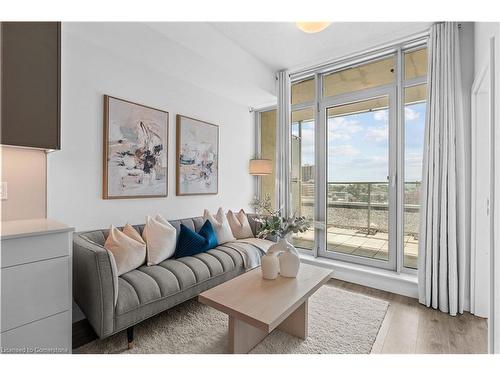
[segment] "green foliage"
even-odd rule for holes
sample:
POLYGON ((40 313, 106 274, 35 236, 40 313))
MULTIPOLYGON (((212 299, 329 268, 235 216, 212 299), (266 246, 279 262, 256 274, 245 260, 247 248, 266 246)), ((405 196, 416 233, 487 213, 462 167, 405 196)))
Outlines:
POLYGON ((277 237, 282 238, 291 233, 303 233, 310 229, 311 225, 308 219, 304 216, 297 216, 294 212, 294 215, 290 217, 283 217, 280 210, 273 209, 270 195, 267 193, 263 200, 256 198, 251 202, 251 206, 255 209, 257 216, 256 221, 261 224, 260 228, 257 234, 258 238, 273 237, 277 237))

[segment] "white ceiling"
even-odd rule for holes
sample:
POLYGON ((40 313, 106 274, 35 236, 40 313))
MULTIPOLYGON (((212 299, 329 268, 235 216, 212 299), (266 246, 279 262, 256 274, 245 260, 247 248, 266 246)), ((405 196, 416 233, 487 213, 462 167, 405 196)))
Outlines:
POLYGON ((316 34, 307 34, 296 28, 294 23, 234 22, 226 23, 188 22, 161 22, 155 23, 123 22, 71 23, 63 24, 63 32, 75 35, 133 62, 176 78, 246 106, 257 107, 274 103, 276 98, 275 72, 284 68, 291 69, 307 66, 336 58, 425 30, 431 23, 333 23, 325 30, 316 34))
POLYGON ((274 71, 298 68, 336 58, 416 33, 426 30, 432 24, 429 22, 361 22, 335 22, 323 31, 315 34, 308 34, 299 30, 294 23, 280 22, 219 22, 210 24, 228 38, 255 57, 263 62, 274 71))

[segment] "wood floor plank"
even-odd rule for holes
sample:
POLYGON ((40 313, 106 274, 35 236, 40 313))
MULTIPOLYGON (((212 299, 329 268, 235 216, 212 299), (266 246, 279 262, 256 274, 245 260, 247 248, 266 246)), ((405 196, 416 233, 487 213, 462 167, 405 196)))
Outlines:
POLYGON ((443 354, 450 353, 449 340, 449 327, 448 316, 443 313, 433 309, 427 308, 422 308, 419 321, 421 329, 419 331, 417 341, 416 353, 421 354, 443 354))
POLYGON ((383 349, 384 343, 391 324, 393 312, 394 310, 391 305, 390 305, 380 328, 378 334, 374 343, 372 347, 371 354, 381 354, 383 349))
POLYGON ((429 354, 436 354, 441 353, 452 354, 487 353, 487 320, 468 313, 460 314, 454 317, 442 312, 423 306, 415 299, 343 281, 332 279, 329 283, 341 289, 384 300, 390 304, 387 312, 371 351, 372 354, 424 353, 429 354))
POLYGON ((384 341, 382 353, 387 354, 410 354, 415 353, 419 322, 419 315, 418 310, 415 306, 411 306, 404 302, 399 301, 396 297, 391 304, 393 311, 390 327, 384 341))

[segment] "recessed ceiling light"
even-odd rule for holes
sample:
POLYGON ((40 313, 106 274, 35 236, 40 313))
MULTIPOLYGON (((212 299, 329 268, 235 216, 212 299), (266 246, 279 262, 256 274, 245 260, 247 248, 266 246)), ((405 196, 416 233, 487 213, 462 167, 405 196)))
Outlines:
POLYGON ((309 33, 316 33, 321 31, 327 28, 330 24, 330 22, 296 22, 296 26, 301 30, 304 32, 309 33))

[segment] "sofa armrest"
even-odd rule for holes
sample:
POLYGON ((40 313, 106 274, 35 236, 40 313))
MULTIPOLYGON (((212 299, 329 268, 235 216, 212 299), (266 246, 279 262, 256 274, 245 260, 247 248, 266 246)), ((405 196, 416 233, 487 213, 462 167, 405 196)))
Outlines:
POLYGON ((85 315, 99 337, 103 338, 113 333, 114 325, 114 305, 116 291, 114 286, 116 274, 114 274, 111 261, 107 251, 104 247, 87 239, 76 232, 73 237, 73 295, 76 302, 85 315))

